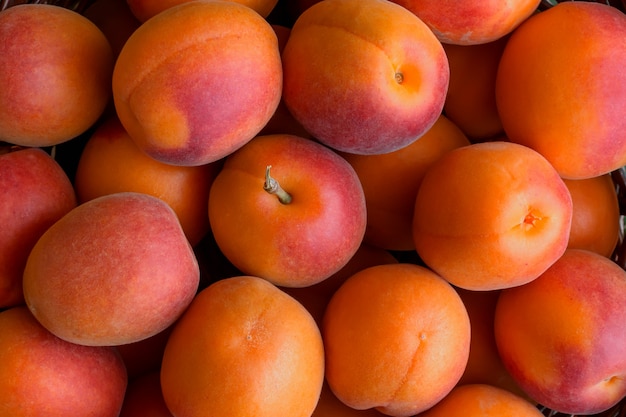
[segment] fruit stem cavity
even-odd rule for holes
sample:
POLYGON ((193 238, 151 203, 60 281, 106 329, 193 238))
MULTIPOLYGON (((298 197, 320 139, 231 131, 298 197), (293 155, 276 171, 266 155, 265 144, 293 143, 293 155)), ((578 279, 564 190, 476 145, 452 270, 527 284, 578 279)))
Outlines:
POLYGON ((271 194, 275 194, 280 202, 280 203, 285 204, 289 204, 292 200, 291 195, 285 191, 275 179, 271 177, 270 173, 271 165, 266 166, 265 181, 263 187, 265 191, 271 194))

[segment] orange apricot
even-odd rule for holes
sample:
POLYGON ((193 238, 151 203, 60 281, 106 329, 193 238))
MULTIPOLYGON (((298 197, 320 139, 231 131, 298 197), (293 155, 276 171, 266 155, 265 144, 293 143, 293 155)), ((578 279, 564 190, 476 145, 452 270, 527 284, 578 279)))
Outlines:
POLYGON ((546 157, 563 178, 580 179, 606 174, 626 164, 626 117, 626 71, 626 43, 615 40, 626 38, 626 14, 615 8, 602 3, 583 1, 566 1, 530 17, 512 33, 502 54, 496 79, 496 101, 503 127, 510 141, 531 147, 546 157))
POLYGON ((208 415, 238 417, 266 417, 272 416, 309 417, 315 408, 319 398, 324 378, 324 355, 323 344, 319 329, 312 317, 302 305, 265 279, 249 276, 237 276, 217 281, 200 292, 173 329, 165 349, 161 369, 161 384, 164 399, 168 408, 177 417, 208 415))
POLYGON ((111 76, 114 64, 113 52, 107 38, 97 26, 84 16, 67 8, 46 4, 20 4, 0 11, 0 103, 0 140, 18 145, 37 147, 50 146, 66 142, 82 134, 94 124, 105 110, 111 96, 111 76))
POLYGON ((544 416, 538 408, 529 401, 506 390, 486 384, 469 384, 456 387, 439 403, 429 410, 421 414, 417 417, 540 417, 544 416))
POLYGON ((495 312, 494 332, 499 353, 505 366, 519 385, 534 401, 555 411, 567 414, 596 414, 607 410, 626 397, 626 330, 624 326, 626 319, 626 272, 611 260, 589 250, 569 249, 554 264, 539 277, 528 284, 502 290, 495 312))
POLYGON ((570 192, 573 202, 573 216, 568 247, 573 248, 590 250, 607 257, 612 255, 619 239, 620 210, 614 182, 609 173, 600 176, 577 180, 564 180, 570 192))
POLYGON ((398 150, 383 154, 367 155, 340 153, 354 168, 362 184, 367 206, 367 225, 364 238, 364 242, 389 250, 407 251, 415 249, 411 225, 413 220, 415 200, 422 178, 430 165, 449 150, 471 144, 462 130, 442 114, 430 129, 416 141, 398 150))
POLYGON ((572 199, 566 186, 552 165, 539 153, 525 146, 503 141, 477 143, 449 151, 431 166, 424 177, 416 198, 413 228, 416 250, 426 264, 454 285, 470 290, 494 290, 523 284, 536 278, 564 253, 568 242, 572 216, 572 199))
POLYGON ((453 287, 432 271, 414 264, 401 263, 369 267, 358 272, 347 279, 330 300, 323 319, 322 332, 326 354, 326 379, 331 389, 340 401, 353 408, 361 410, 375 408, 382 413, 397 416, 410 416, 430 408, 444 397, 457 383, 467 363, 470 343, 470 323, 466 309, 453 287))
POLYGON ((142 152, 130 137, 117 118, 113 117, 101 123, 89 138, 79 158, 74 183, 79 202, 85 202, 104 195, 127 191, 140 192, 154 196, 164 201, 175 211, 188 240, 194 247, 208 233, 210 226, 206 210, 210 186, 220 167, 216 162, 197 166, 177 166, 160 162, 142 152))
POLYGON ((232 1, 207 0, 186 2, 169 8, 143 23, 129 38, 120 52, 113 73, 112 86, 115 109, 122 124, 140 149, 159 161, 176 165, 201 165, 219 160, 237 149, 257 135, 274 113, 280 101, 282 89, 282 66, 276 33, 268 22, 251 8, 232 1))
POLYGON ((471 45, 491 42, 501 38, 508 34, 535 12, 541 0, 515 0, 503 2, 498 0, 485 0, 478 2, 470 0, 440 0, 436 1, 420 0, 392 0, 414 13, 430 27, 441 42, 450 44, 471 45))
POLYGON ((300 14, 293 27, 282 54, 284 77, 283 100, 295 119, 316 139, 334 149, 350 153, 369 154, 391 152, 411 143, 428 130, 441 114, 448 85, 449 73, 448 63, 442 45, 422 21, 403 7, 388 1, 374 0, 329 0, 317 2, 300 14))

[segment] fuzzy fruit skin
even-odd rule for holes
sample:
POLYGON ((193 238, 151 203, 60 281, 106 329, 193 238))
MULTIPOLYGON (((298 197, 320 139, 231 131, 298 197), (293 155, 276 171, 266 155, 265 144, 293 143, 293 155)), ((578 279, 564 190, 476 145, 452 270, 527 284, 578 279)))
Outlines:
POLYGON ((66 8, 48 4, 19 4, 8 8, 0 14, 0 123, 0 140, 18 145, 34 147, 50 146, 66 142, 80 135, 93 125, 103 113, 111 97, 111 79, 114 63, 114 55, 107 38, 97 26, 84 16, 66 8))
POLYGON ((35 245, 28 258, 24 273, 24 296, 27 305, 36 318, 51 332, 62 339, 79 344, 97 346, 126 344, 145 339, 167 328, 179 317, 195 296, 199 283, 199 266, 191 246, 185 236, 174 212, 164 201, 146 194, 131 192, 122 192, 99 197, 77 206, 47 230, 35 245))
POLYGON ((594 252, 578 249, 569 249, 548 270, 530 284, 503 290, 499 297, 494 319, 494 332, 499 353, 505 366, 521 388, 535 401, 551 409, 567 414, 582 415, 597 414, 608 409, 623 399, 626 394, 626 332, 624 325, 626 318, 626 272, 611 260, 594 252))
POLYGON ((77 202, 71 181, 58 163, 46 152, 37 148, 18 148, 0 155, 0 221, 1 226, 0 231, 0 308, 13 306, 24 303, 22 288, 22 276, 29 253, 39 238, 51 225, 76 206, 77 202))
POLYGON ((380 154, 399 149, 411 143, 428 130, 441 114, 449 81, 449 65, 442 45, 422 21, 406 9, 389 1, 371 0, 331 0, 316 3, 302 13, 294 24, 282 55, 284 78, 283 98, 287 107, 297 121, 317 140, 336 150, 359 154, 380 154))
POLYGON ((58 338, 41 326, 26 307, 21 305, 0 312, 0 413, 4 416, 37 417, 41 416, 54 417, 80 416, 101 417, 117 417, 122 406, 128 380, 125 366, 118 352, 112 347, 100 347, 82 346, 67 342, 58 338))
POLYGON ((188 166, 202 165, 222 159, 257 135, 273 115, 280 101, 282 90, 282 67, 276 34, 269 23, 251 8, 232 1, 191 1, 171 7, 143 23, 129 38, 120 52, 113 72, 112 83, 113 98, 116 112, 122 124, 139 147, 150 156, 164 163, 188 166))
POLYGON ((359 248, 365 232, 366 210, 363 189, 353 168, 335 152, 311 140, 289 135, 268 135, 255 138, 241 149, 227 158, 221 171, 214 180, 209 196, 208 214, 215 240, 226 257, 244 273, 265 278, 278 285, 289 287, 304 287, 324 280, 344 266, 359 248), (271 164, 271 175, 292 197, 292 203, 282 204, 275 195, 263 190, 266 167, 271 164))
POLYGON ((566 1, 532 16, 522 23, 511 35, 501 57, 495 84, 496 103, 503 127, 509 140, 532 148, 546 157, 564 179, 583 179, 605 174, 626 165, 626 120, 623 116, 626 110, 626 43, 617 40, 626 38, 626 15, 614 7, 599 3, 586 1, 566 1))

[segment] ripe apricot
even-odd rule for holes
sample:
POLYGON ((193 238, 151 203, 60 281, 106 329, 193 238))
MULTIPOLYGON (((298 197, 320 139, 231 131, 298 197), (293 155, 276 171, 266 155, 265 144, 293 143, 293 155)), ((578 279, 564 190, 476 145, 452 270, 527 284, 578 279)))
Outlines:
POLYGON ((469 384, 455 387, 444 399, 429 410, 419 415, 419 417, 540 417, 544 416, 536 406, 527 400, 504 389, 486 384, 469 384))
POLYGON ((161 370, 161 383, 164 400, 172 413, 178 417, 190 417, 202 415, 241 417, 267 417, 271 416, 310 417, 318 401, 324 378, 324 357, 323 344, 319 329, 312 317, 301 304, 264 279, 250 276, 236 276, 215 282, 200 292, 173 329, 165 349, 161 370))
POLYGON ((362 410, 374 407, 382 413, 397 416, 410 416, 430 408, 444 397, 457 383, 467 363, 470 341, 470 323, 466 309, 453 287, 432 271, 414 264, 400 263, 367 267, 348 278, 332 297, 324 315, 322 329, 326 354, 326 378, 331 389, 338 399, 350 407, 362 410))
POLYGON ((176 165, 201 165, 219 160, 252 139, 266 124, 274 113, 280 101, 282 89, 282 65, 275 31, 267 21, 251 8, 232 1, 207 0, 186 2, 167 9, 142 24, 129 38, 120 52, 113 72, 112 85, 115 108, 121 122, 131 137, 143 151, 159 161, 176 165))
POLYGON ((492 139, 503 133, 503 129, 496 105, 495 90, 495 83, 500 57, 509 37, 503 37, 497 40, 483 44, 467 45, 443 44, 448 60, 450 68, 450 81, 443 112, 452 121, 474 142, 492 139))
POLYGON ((505 36, 511 32, 520 24, 533 14, 541 0, 516 0, 503 2, 498 0, 485 0, 478 2, 471 0, 440 0, 436 1, 420 0, 392 0, 414 13, 428 25, 440 41, 447 44, 470 45, 492 42, 505 36))
POLYGON ((208 233, 210 226, 206 210, 210 186, 219 169, 219 165, 215 163, 195 166, 177 166, 157 161, 140 150, 115 116, 101 123, 89 138, 79 158, 74 183, 79 202, 85 202, 104 195, 127 191, 141 192, 159 198, 164 201, 175 211, 188 240, 194 247, 208 233))
POLYGON ((590 250, 607 257, 611 257, 619 239, 620 210, 614 182, 609 173, 600 176, 577 180, 564 180, 570 192, 573 202, 573 216, 568 247, 573 248, 590 250))
POLYGON ((366 224, 366 206, 361 183, 350 164, 330 149, 312 140, 291 135, 277 134, 256 137, 225 159, 222 169, 213 182, 209 195, 208 213, 212 234, 222 253, 244 274, 258 276, 284 287, 305 287, 325 280, 344 266, 358 249, 362 242, 366 224), (278 190, 286 195, 276 194, 278 190))
POLYGON ((0 11, 0 103, 0 140, 14 144, 35 147, 50 146, 66 142, 80 135, 93 125, 104 111, 111 96, 111 78, 114 62, 113 52, 107 38, 94 23, 80 14, 66 8, 47 4, 19 4, 0 11))
POLYGON ((430 165, 449 150, 471 144, 468 139, 458 126, 445 117, 441 115, 430 129, 416 141, 398 150, 383 154, 367 155, 340 153, 354 168, 361 182, 365 196, 367 211, 367 225, 364 238, 364 242, 389 250, 407 251, 415 249, 411 225, 413 220, 415 200, 422 178, 430 165))
POLYGON ((111 346, 136 342, 155 335, 170 326, 183 312, 196 294, 199 280, 199 267, 193 251, 172 209, 160 199, 143 193, 123 192, 102 196, 78 205, 47 229, 30 252, 23 275, 23 290, 26 304, 40 323, 59 338, 78 344, 97 346, 111 346))
POLYGON ((0 312, 0 412, 3 416, 20 417, 59 417, 76 416, 117 417, 123 401, 128 381, 126 372, 123 362, 113 347, 105 346, 97 347, 77 345, 58 338, 44 328, 33 316, 25 306, 16 306, 0 312))
POLYGON ((50 154, 39 148, 10 147, 9 149, 0 149, 0 222, 2 226, 0 233, 0 308, 4 308, 24 304, 22 284, 24 268, 31 250, 43 233, 52 225, 76 206, 77 202, 73 186, 66 173, 50 154))
POLYGON ((403 7, 388 1, 374 0, 330 0, 317 2, 300 14, 293 26, 282 55, 284 75, 283 100, 295 119, 315 138, 333 149, 358 154, 373 154, 391 152, 411 143, 428 130, 440 115, 445 99, 449 76, 448 63, 442 45, 422 21, 403 7))
POLYGON ((503 141, 477 143, 449 151, 431 166, 424 177, 416 198, 413 228, 416 250, 425 263, 454 285, 470 290, 494 290, 523 284, 536 278, 564 253, 568 242, 572 216, 572 199, 566 186, 552 165, 541 155, 528 147, 503 141))
POLYGON ((626 320, 626 272, 611 260, 594 252, 578 249, 569 249, 553 265, 534 281, 521 286, 502 290, 495 312, 494 332, 499 353, 505 366, 519 385, 534 401, 555 411, 567 414, 595 414, 605 411, 626 397, 626 331, 624 327, 626 320))
POLYGON ((626 120, 623 116, 626 112, 626 44, 615 40, 626 38, 626 14, 615 8, 602 3, 583 1, 566 1, 530 17, 511 34, 502 55, 496 80, 496 102, 504 129, 510 141, 531 147, 546 157, 563 178, 580 179, 606 174, 626 164, 626 120))

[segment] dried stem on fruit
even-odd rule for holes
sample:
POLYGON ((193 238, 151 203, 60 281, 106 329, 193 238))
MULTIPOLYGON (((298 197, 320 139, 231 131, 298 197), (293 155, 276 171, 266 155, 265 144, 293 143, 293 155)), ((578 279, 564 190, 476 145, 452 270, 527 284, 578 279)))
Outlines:
POLYGON ((279 201, 283 204, 289 204, 292 200, 291 195, 285 191, 275 179, 271 177, 270 173, 271 165, 266 166, 264 187, 263 185, 264 190, 271 194, 275 194, 278 198, 279 201))

